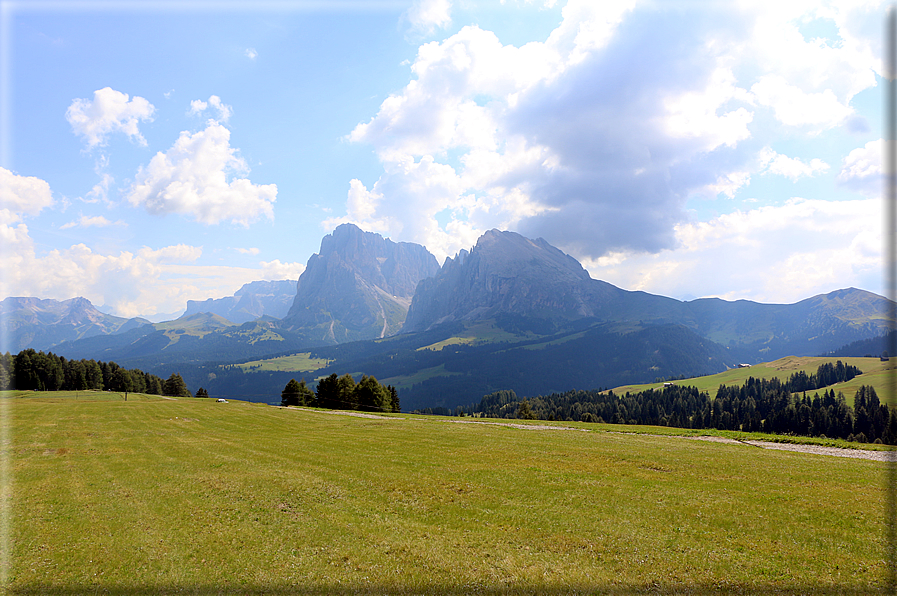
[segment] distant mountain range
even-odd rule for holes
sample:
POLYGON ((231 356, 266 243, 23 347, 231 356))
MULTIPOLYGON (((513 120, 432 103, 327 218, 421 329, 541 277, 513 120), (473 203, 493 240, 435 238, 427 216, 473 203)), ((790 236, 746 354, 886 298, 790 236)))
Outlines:
POLYGON ((296 280, 279 280, 277 281, 255 281, 244 285, 231 297, 199 301, 189 300, 183 316, 188 316, 200 313, 209 313, 217 315, 231 322, 239 324, 254 320, 264 316, 268 316, 280 319, 287 314, 294 301, 296 294, 296 280))
POLYGON ((47 346, 65 357, 105 359, 163 374, 167 366, 182 370, 187 381, 227 395, 274 392, 292 376, 353 372, 372 374, 401 388, 404 403, 422 407, 467 404, 493 389, 514 389, 519 395, 653 380, 657 377, 714 373, 742 362, 756 362, 788 355, 815 355, 839 349, 846 344, 882 335, 888 328, 886 298, 851 287, 786 305, 702 298, 686 302, 642 292, 628 291, 592 278, 576 260, 541 239, 532 240, 515 233, 492 230, 440 267, 424 246, 396 243, 347 223, 325 237, 297 282, 252 282, 230 298, 191 302, 184 317, 156 325, 142 319, 121 319, 97 312, 84 298, 58 303, 29 299, 5 299, 6 321, 16 323, 17 345, 47 346), (304 354, 292 371, 282 358, 275 367, 265 364, 272 355, 304 354), (220 366, 253 360, 253 366, 220 366))
POLYGON ((118 334, 150 323, 146 319, 138 318, 129 319, 106 314, 99 311, 85 298, 78 297, 62 301, 25 297, 8 297, 0 302, 0 319, 4 326, 4 332, 10 343, 9 350, 16 353, 26 348, 46 349, 65 341, 69 341, 101 335, 118 334))

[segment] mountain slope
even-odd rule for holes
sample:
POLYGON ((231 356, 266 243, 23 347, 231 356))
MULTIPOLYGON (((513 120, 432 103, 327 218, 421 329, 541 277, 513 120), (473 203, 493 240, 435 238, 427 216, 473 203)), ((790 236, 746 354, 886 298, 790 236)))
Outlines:
POLYGON ((10 340, 10 351, 17 352, 27 348, 46 350, 65 341, 71 341, 83 338, 121 333, 148 324, 147 320, 139 318, 129 319, 106 314, 99 311, 86 298, 78 297, 63 301, 26 297, 8 297, 0 302, 0 318, 4 325, 4 332, 10 340))
POLYGON ((421 246, 409 243, 395 243, 376 234, 363 231, 351 224, 343 224, 322 239, 320 252, 309 259, 306 269, 300 277, 294 302, 283 322, 284 326, 317 345, 386 337, 400 331, 418 281, 436 274, 439 268, 434 256, 421 246))

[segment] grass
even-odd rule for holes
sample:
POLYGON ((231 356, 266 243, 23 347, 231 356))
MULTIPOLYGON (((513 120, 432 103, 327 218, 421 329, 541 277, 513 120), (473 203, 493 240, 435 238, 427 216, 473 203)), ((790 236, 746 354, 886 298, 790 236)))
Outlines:
MULTIPOLYGON (((822 363, 839 361, 858 367, 864 373, 850 381, 833 385, 825 390, 832 389, 843 392, 846 398, 851 401, 859 386, 868 385, 873 387, 881 400, 885 402, 894 396, 894 375, 892 371, 895 361, 882 362, 877 358, 848 357, 844 358, 789 356, 772 362, 754 365, 748 368, 731 369, 717 374, 674 381, 675 384, 695 387, 702 391, 707 391, 713 396, 720 385, 743 385, 749 377, 786 380, 797 371, 801 370, 808 374, 814 374, 822 363)), ((663 386, 662 382, 622 386, 613 389, 614 393, 621 394, 659 388, 663 386)), ((887 401, 891 405, 897 405, 891 401, 887 401)))
POLYGON ((529 333, 521 335, 504 330, 495 325, 493 321, 488 320, 470 323, 457 335, 424 347, 418 348, 418 351, 427 350, 440 351, 447 346, 456 345, 476 345, 503 342, 515 343, 535 336, 529 333))
POLYGON ((462 374, 458 372, 446 371, 444 364, 416 371, 412 374, 392 377, 380 380, 383 385, 392 385, 399 389, 409 389, 414 385, 435 377, 452 376, 462 374))
POLYGON ((311 352, 305 352, 292 355, 263 360, 253 361, 237 365, 245 371, 258 367, 256 370, 265 371, 279 371, 312 372, 320 369, 328 365, 332 361, 325 359, 311 358, 311 352))
POLYGON ((316 411, 190 399, 109 401, 99 394, 96 399, 19 397, 6 402, 13 481, 12 560, 8 594, 137 594, 574 593, 884 593, 885 556, 883 513, 885 465, 877 462, 774 451, 675 438, 611 432, 546 431, 457 423, 457 419, 403 415, 371 420, 316 411))

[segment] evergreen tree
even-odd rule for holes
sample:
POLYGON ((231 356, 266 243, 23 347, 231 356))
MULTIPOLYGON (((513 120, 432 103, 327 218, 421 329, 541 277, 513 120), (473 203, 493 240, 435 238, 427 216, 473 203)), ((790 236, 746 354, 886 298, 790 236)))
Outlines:
POLYGON ((282 392, 282 400, 281 404, 284 406, 303 406, 312 405, 315 400, 315 394, 306 384, 305 379, 298 383, 295 379, 291 379, 287 384, 282 392))
POLYGON ((163 383, 163 394, 167 396, 186 397, 190 397, 192 396, 181 376, 179 373, 174 373, 163 383))
POLYGON ((209 396, 208 392, 202 387, 201 387, 195 392, 195 397, 200 398, 208 398, 209 396))
POLYGON ((390 404, 392 412, 400 412, 401 410, 400 402, 398 392, 394 386, 390 385, 386 387, 390 395, 390 404))
POLYGON ((358 404, 359 408, 365 410, 388 411, 392 410, 390 395, 386 388, 379 384, 375 377, 363 375, 361 380, 353 389, 353 401, 358 404))

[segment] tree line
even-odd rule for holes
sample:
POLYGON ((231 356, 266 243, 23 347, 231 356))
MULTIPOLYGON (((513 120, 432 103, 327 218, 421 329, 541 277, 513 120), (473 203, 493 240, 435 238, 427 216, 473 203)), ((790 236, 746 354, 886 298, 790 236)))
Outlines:
POLYGON ((81 391, 92 390, 143 393, 147 394, 188 397, 192 396, 180 374, 175 372, 167 379, 136 369, 126 369, 113 362, 67 359, 49 352, 38 352, 32 349, 26 349, 15 355, 8 353, 0 355, 0 389, 10 389, 44 391, 81 391))
POLYGON ((338 375, 334 373, 320 379, 314 391, 307 385, 304 379, 298 383, 294 378, 288 382, 281 394, 283 406, 308 406, 332 409, 345 409, 390 412, 400 412, 399 396, 395 386, 380 384, 375 377, 363 375, 357 383, 350 374, 338 375))
MULTIPOLYGON (((897 410, 881 403, 873 387, 862 386, 856 391, 853 408, 848 404, 843 394, 832 389, 811 395, 793 392, 795 374, 789 380, 749 378, 741 387, 720 385, 713 400, 709 394, 694 387, 673 385, 657 390, 648 390, 617 395, 612 391, 570 391, 520 400, 513 391, 500 391, 484 396, 479 403, 456 413, 487 417, 577 421, 619 424, 669 426, 683 428, 732 430, 838 438, 850 441, 897 444, 897 410)), ((817 373, 814 382, 835 377, 825 375, 846 368, 837 365, 823 365, 817 373)), ((800 377, 797 384, 808 381, 800 377)))

